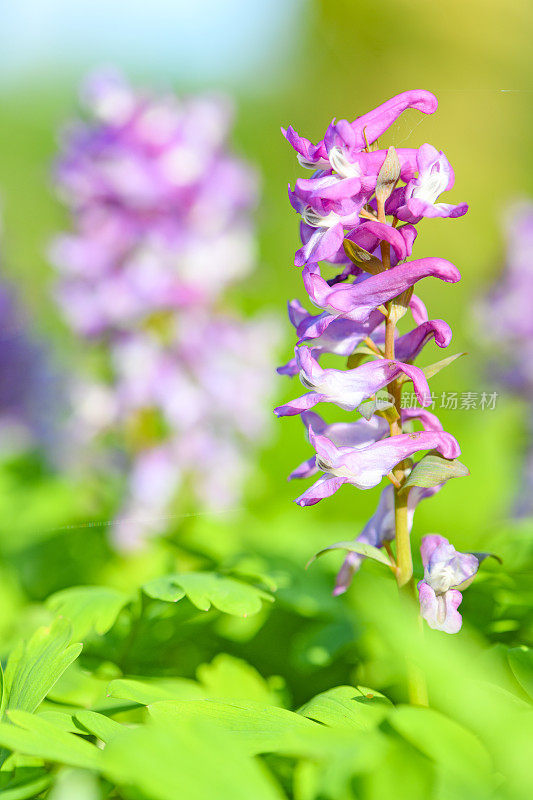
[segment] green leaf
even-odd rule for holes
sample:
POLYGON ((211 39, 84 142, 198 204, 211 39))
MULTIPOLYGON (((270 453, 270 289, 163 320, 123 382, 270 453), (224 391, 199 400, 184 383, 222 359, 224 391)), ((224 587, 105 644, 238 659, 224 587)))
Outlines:
POLYGON ((176 724, 184 720, 206 719, 212 724, 223 729, 227 737, 237 741, 250 754, 276 752, 283 743, 283 735, 314 727, 315 723, 296 713, 277 707, 249 701, 243 702, 226 702, 211 700, 200 700, 196 701, 165 701, 156 703, 149 707, 150 714, 156 720, 166 724, 176 724))
POLYGON ((402 487, 401 491, 404 491, 414 486, 423 487, 433 487, 455 477, 464 477, 470 474, 468 468, 457 459, 449 460, 435 454, 428 454, 419 461, 415 465, 402 487))
POLYGON ((71 714, 60 711, 48 709, 49 710, 42 710, 37 712, 39 718, 49 722, 61 730, 73 733, 80 733, 79 729, 76 725, 71 714))
POLYGON ((130 700, 141 705, 145 705, 164 700, 187 700, 202 699, 206 697, 205 691, 194 681, 185 678, 181 679, 162 679, 151 681, 143 681, 131 679, 117 679, 110 682, 107 692, 114 698, 130 700))
POLYGON ((330 551, 339 549, 359 554, 377 561, 389 567, 393 567, 390 559, 386 552, 378 548, 366 543, 355 541, 349 542, 340 542, 329 546, 316 553, 310 560, 307 565, 308 566, 315 560, 330 551))
POLYGON ((50 628, 40 628, 27 643, 21 642, 13 651, 9 657, 5 673, 4 688, 7 700, 4 704, 5 710, 19 709, 33 713, 66 669, 78 656, 82 649, 82 644, 69 644, 71 637, 71 628, 66 619, 57 619, 50 628))
POLYGON ((507 656, 510 667, 518 682, 533 701, 533 649, 523 646, 519 646, 508 650, 507 656))
POLYGON ((62 731, 55 725, 38 716, 22 711, 8 711, 8 719, 15 724, 0 723, 0 745, 18 753, 50 761, 88 769, 98 769, 100 762, 100 751, 92 744, 73 734, 62 731))
POLYGON ((75 713, 75 717, 76 721, 91 734, 95 736, 102 741, 106 743, 110 741, 117 733, 124 728, 121 724, 100 713, 88 710, 82 710, 75 713))
POLYGON ((366 730, 376 727, 386 717, 392 703, 383 695, 365 687, 338 686, 316 696, 299 709, 299 713, 322 724, 337 728, 354 728, 366 730))
POLYGON ((121 610, 132 599, 126 594, 116 589, 103 586, 78 586, 63 590, 52 595, 47 602, 48 607, 57 614, 65 617, 71 622, 74 638, 82 639, 93 633, 103 635, 113 626, 121 610))
POLYGON ((185 719, 175 726, 152 722, 134 729, 126 729, 108 744, 102 754, 105 771, 108 777, 121 786, 133 787, 151 800, 175 800, 180 797, 189 800, 204 800, 208 798, 223 800, 281 800, 284 795, 260 763, 245 754, 234 739, 204 719, 185 719))
POLYGON ((492 767, 488 753, 476 735, 455 721, 433 709, 410 706, 402 706, 395 709, 388 719, 390 724, 407 740, 427 756, 450 772, 461 778, 463 788, 475 787, 479 793, 479 783, 489 779, 492 767))
POLYGON ((467 355, 465 351, 446 358, 427 366, 422 368, 425 375, 428 379, 432 377, 451 364, 456 360, 461 357, 467 355))
MULTIPOLYGON (((245 661, 225 653, 220 653, 209 663, 202 663, 197 670, 197 677, 200 684, 204 687, 206 695, 211 698, 229 698, 248 701, 261 702, 268 704, 276 705, 277 696, 268 683, 252 665, 245 661)), ((182 699, 196 699, 183 697, 182 699)))
POLYGON ((174 574, 152 580, 143 586, 143 591, 152 598, 170 602, 175 602, 186 596, 195 607, 203 611, 207 611, 213 606, 222 612, 245 617, 261 611, 263 601, 273 601, 272 595, 247 583, 211 572, 192 572, 181 574, 174 574))
POLYGON ((44 773, 42 769, 31 768, 29 769, 17 769, 14 779, 0 789, 0 796, 1 800, 28 800, 40 795, 50 784, 52 780, 52 776, 48 773, 44 773))

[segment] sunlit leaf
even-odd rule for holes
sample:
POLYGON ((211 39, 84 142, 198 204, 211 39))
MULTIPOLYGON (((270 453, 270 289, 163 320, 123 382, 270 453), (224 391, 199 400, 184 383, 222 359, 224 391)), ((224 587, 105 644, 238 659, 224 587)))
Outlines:
POLYGON ((35 710, 70 664, 77 658, 82 649, 82 644, 71 644, 71 628, 66 619, 56 619, 51 627, 39 629, 27 643, 21 642, 9 656, 4 679, 4 691, 6 695, 6 702, 4 706, 6 710, 18 709, 31 712, 35 710))
POLYGON ((165 701, 156 703, 148 707, 153 718, 162 722, 173 724, 189 719, 205 719, 224 730, 227 736, 237 741, 248 753, 257 753, 276 752, 282 744, 284 735, 288 732, 303 730, 315 724, 301 715, 278 707, 250 701, 242 702, 226 702, 211 700, 201 700, 197 701, 165 701))
POLYGON ((73 631, 73 637, 82 639, 94 632, 100 635, 105 634, 114 624, 121 610, 131 599, 127 594, 113 588, 102 586, 79 586, 63 590, 51 596, 47 603, 52 611, 67 618, 71 623, 73 631))
POLYGON ((263 601, 273 601, 272 595, 245 582, 211 572, 190 572, 192 573, 174 574, 152 580, 143 586, 144 592, 152 598, 170 602, 175 602, 186 596, 196 608, 206 612, 213 606, 223 612, 239 616, 247 616, 256 613, 261 610, 263 601))
POLYGON ((517 680, 527 694, 533 701, 533 649, 525 646, 521 646, 509 649, 508 654, 508 658, 509 664, 517 680))
POLYGON ((130 700, 141 705, 147 705, 154 702, 165 700, 184 700, 203 699, 206 695, 205 691, 194 681, 184 678, 182 679, 163 679, 148 681, 144 681, 132 679, 120 679, 114 680, 109 684, 108 691, 111 696, 119 699, 130 700))
POLYGON ((107 776, 120 785, 133 787, 152 800, 175 800, 180 797, 189 800, 202 800, 210 798, 221 800, 280 800, 285 796, 261 764, 244 753, 235 740, 205 719, 183 719, 178 726, 153 723, 130 730, 125 730, 108 744, 103 753, 104 768, 107 776))
POLYGON ((76 735, 62 731, 58 727, 36 715, 30 714, 24 711, 8 711, 8 718, 12 724, 5 722, 0 723, 0 745, 15 752, 36 757, 48 761, 89 769, 98 769, 100 761, 100 751, 93 745, 76 735))
POLYGON ((123 728, 119 723, 104 715, 90 710, 81 710, 75 713, 75 719, 79 722, 82 727, 102 741, 107 743, 123 728))
POLYGON ((391 704, 385 696, 378 692, 364 687, 338 686, 316 696, 299 709, 299 713, 320 723, 333 727, 353 728, 366 730, 380 724, 387 714, 391 704))
POLYGON ((387 566, 392 567, 390 559, 386 552, 372 545, 363 542, 353 541, 347 542, 340 542, 329 546, 316 553, 308 563, 307 567, 316 559, 330 551, 339 549, 359 554, 377 561, 387 566))

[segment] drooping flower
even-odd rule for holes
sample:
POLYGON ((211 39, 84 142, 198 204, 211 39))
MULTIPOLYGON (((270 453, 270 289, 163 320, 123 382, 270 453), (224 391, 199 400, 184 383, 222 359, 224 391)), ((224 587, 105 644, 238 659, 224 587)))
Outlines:
POLYGON ((462 600, 461 588, 466 588, 474 578, 479 566, 478 558, 471 553, 459 553, 444 537, 435 534, 422 537, 421 552, 424 569, 424 578, 418 584, 421 614, 430 627, 448 633, 457 633, 462 625, 462 616, 457 610, 462 600))

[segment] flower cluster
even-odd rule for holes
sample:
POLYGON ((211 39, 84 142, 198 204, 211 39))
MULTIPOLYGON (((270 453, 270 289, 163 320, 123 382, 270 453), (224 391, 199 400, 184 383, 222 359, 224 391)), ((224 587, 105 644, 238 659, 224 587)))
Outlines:
MULTIPOLYGON (((533 203, 526 201, 510 206, 506 220, 506 248, 505 269, 485 298, 477 307, 478 325, 482 339, 491 350, 489 371, 506 389, 520 397, 530 406, 533 396, 533 322, 530 311, 533 288, 533 203), (485 323, 489 313, 491 322, 490 327, 485 323)), ((528 450, 522 474, 522 486, 515 503, 514 513, 518 516, 530 516, 533 511, 533 426, 529 423, 529 433, 528 450)))
MULTIPOLYGON (((298 376, 308 392, 276 409, 277 416, 300 415, 315 455, 295 469, 289 478, 303 478, 322 473, 315 483, 295 500, 302 506, 310 506, 334 494, 344 483, 368 490, 387 478, 391 484, 384 488, 375 513, 356 540, 338 575, 335 593, 345 592, 362 559, 376 548, 386 547, 400 586, 413 581, 409 536, 417 503, 439 491, 446 479, 452 476, 460 447, 452 435, 444 431, 438 418, 426 409, 432 401, 425 371, 412 363, 431 340, 440 348, 448 347, 453 333, 444 320, 430 320, 426 308, 412 288, 421 280, 430 276, 448 284, 457 282, 461 275, 455 266, 443 258, 424 258, 408 261, 418 232, 417 226, 424 218, 461 216, 467 212, 467 204, 452 205, 438 200, 441 193, 454 187, 454 172, 445 155, 428 143, 417 149, 379 149, 376 142, 405 109, 414 109, 430 115, 437 109, 437 99, 428 91, 406 91, 352 122, 333 120, 319 144, 314 145, 290 127, 283 133, 296 152, 300 165, 315 170, 310 178, 297 180, 294 188, 289 187, 290 204, 301 215, 300 232, 302 245, 295 254, 295 265, 303 268, 303 285, 318 313, 311 314, 296 300, 289 302, 289 317, 298 338, 293 358, 278 372, 298 376), (325 402, 362 415, 354 420, 329 424, 311 408, 325 402), (420 406, 402 409, 402 387, 411 381, 420 406), (347 369, 325 368, 319 361, 328 353, 347 359, 347 369), (400 336, 395 325, 410 310, 416 327, 400 336), (432 453, 416 466, 411 457, 425 450, 432 453), (336 268, 330 278, 323 275, 324 262, 336 268), (389 544, 396 541, 396 557, 389 544)), ((455 572, 445 590, 431 578, 437 568, 432 567, 420 589, 422 613, 433 627, 449 631, 456 628, 455 572), (437 613, 427 593, 436 592, 437 613)), ((441 547, 434 558, 444 558, 441 547)), ((429 375, 441 368, 436 364, 429 375)))
POLYGON ((55 295, 74 331, 101 343, 106 354, 108 381, 80 381, 75 388, 75 427, 78 441, 113 437, 118 449, 128 453, 129 477, 126 500, 113 529, 118 545, 134 548, 145 536, 165 529, 178 490, 210 509, 232 508, 238 502, 251 450, 266 428, 264 397, 269 391, 270 354, 261 342, 274 334, 267 318, 244 321, 221 311, 219 300, 226 286, 251 271, 256 256, 252 214, 257 198, 257 178, 248 165, 231 153, 227 145, 232 113, 222 98, 194 97, 180 102, 175 96, 138 92, 117 74, 96 74, 85 86, 82 97, 90 118, 68 128, 55 172, 58 190, 72 213, 74 231, 55 238, 50 255, 60 275, 55 295))

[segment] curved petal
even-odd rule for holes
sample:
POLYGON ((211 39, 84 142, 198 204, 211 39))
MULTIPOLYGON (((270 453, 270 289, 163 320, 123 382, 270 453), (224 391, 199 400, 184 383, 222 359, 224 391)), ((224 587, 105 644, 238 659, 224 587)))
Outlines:
POLYGON ((328 228, 315 228, 314 232, 304 246, 295 252, 295 258, 294 262, 296 266, 303 266, 309 262, 314 264, 320 261, 328 261, 335 257, 343 245, 344 231, 342 224, 340 222, 333 226, 328 228))
POLYGON ((457 610, 462 601, 462 594, 457 590, 450 590, 443 595, 437 596, 431 587, 424 581, 420 581, 418 585, 420 608, 421 615, 432 629, 438 630, 452 634, 460 631, 462 624, 462 616, 457 610))
POLYGON ((413 294, 409 303, 409 307, 414 321, 417 325, 421 324, 429 319, 428 313, 425 305, 421 299, 415 294, 413 294))
POLYGON ((283 135, 300 156, 305 163, 315 164, 323 159, 327 159, 327 152, 323 142, 319 142, 317 145, 313 145, 309 140, 299 135, 291 125, 286 130, 281 128, 283 135))
POLYGON ((316 504, 321 500, 334 494, 347 480, 341 477, 333 477, 325 475, 320 478, 308 489, 293 501, 301 506, 308 506, 316 504))
POLYGON ((370 252, 374 251, 381 241, 385 241, 391 244, 399 262, 408 256, 405 238, 399 230, 385 223, 370 221, 363 221, 359 226, 346 237, 363 248, 370 252))
POLYGON ((444 432, 423 431, 409 434, 402 434, 379 441, 365 448, 357 449, 346 447, 337 448, 331 441, 324 436, 310 434, 310 440, 317 453, 317 466, 328 474, 343 478, 359 488, 366 489, 374 487, 399 463, 419 451, 437 449, 444 458, 456 458, 460 453, 459 445, 452 435, 444 432))
POLYGON ((300 368, 300 376, 303 384, 312 391, 284 406, 279 407, 274 411, 278 416, 297 414, 312 407, 319 402, 331 402, 347 410, 354 410, 366 399, 384 387, 402 373, 412 380, 417 397, 422 406, 428 406, 431 402, 429 387, 423 371, 415 366, 385 359, 365 363, 353 370, 322 369, 308 347, 302 346, 295 349, 295 356, 300 368))
POLYGON ((361 322, 365 321, 374 309, 399 295, 425 277, 435 277, 446 282, 454 283, 461 279, 459 271, 449 260, 438 258, 424 258, 402 264, 386 271, 349 285, 338 284, 332 287, 322 278, 318 270, 304 269, 303 274, 304 285, 312 302, 318 307, 328 311, 333 315, 346 317, 361 322))
POLYGON ((432 431, 441 431, 443 430, 441 422, 436 415, 423 408, 406 408, 401 410, 401 418, 403 423, 413 420, 416 420, 420 422, 425 430, 432 431))
POLYGON ((362 149, 366 143, 370 144, 377 140, 398 118, 404 111, 410 108, 415 109, 427 115, 432 114, 437 110, 438 104, 437 98, 430 92, 426 90, 411 90, 401 93, 389 99, 375 109, 356 119, 351 125, 356 138, 354 144, 362 149))
POLYGON ((395 357, 399 360, 408 362, 415 359, 429 340, 434 337, 435 342, 439 347, 444 348, 448 346, 452 337, 452 332, 450 326, 442 320, 431 320, 423 323, 411 331, 399 337, 395 342, 395 357))

